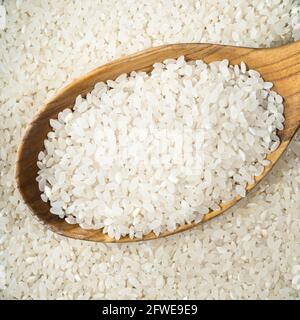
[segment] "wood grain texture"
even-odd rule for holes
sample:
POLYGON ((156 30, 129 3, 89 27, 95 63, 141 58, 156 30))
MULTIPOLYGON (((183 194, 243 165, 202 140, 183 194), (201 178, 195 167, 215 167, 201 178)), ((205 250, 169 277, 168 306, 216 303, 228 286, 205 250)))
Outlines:
MULTIPOLYGON (((51 230, 67 237, 102 242, 130 242, 157 238, 154 233, 150 233, 141 239, 132 239, 124 237, 117 241, 108 237, 99 230, 85 230, 76 225, 71 225, 49 212, 49 203, 44 203, 41 199, 36 178, 38 169, 37 164, 38 153, 43 149, 43 142, 50 130, 49 119, 56 118, 59 112, 66 108, 72 108, 76 98, 79 94, 84 96, 91 91, 97 82, 114 79, 121 74, 139 70, 149 72, 155 62, 161 62, 168 58, 177 58, 183 54, 187 60, 203 59, 206 63, 227 58, 231 64, 238 64, 244 61, 249 68, 259 71, 265 80, 274 82, 274 90, 284 97, 285 115, 284 129, 278 132, 281 142, 280 147, 266 158, 272 162, 265 169, 261 176, 257 177, 254 184, 247 186, 247 192, 253 189, 265 176, 269 172, 285 150, 299 126, 300 120, 300 41, 282 47, 269 49, 257 49, 205 44, 178 44, 156 47, 119 59, 100 67, 79 78, 63 89, 50 101, 44 105, 29 125, 21 142, 18 150, 16 168, 16 177, 18 188, 26 203, 36 218, 51 230)), ((220 211, 212 211, 205 215, 202 221, 207 221, 225 211, 241 199, 238 197, 233 200, 222 205, 220 211)), ((164 232, 158 237, 164 237, 193 228, 198 223, 193 223, 181 226, 173 232, 164 232)))

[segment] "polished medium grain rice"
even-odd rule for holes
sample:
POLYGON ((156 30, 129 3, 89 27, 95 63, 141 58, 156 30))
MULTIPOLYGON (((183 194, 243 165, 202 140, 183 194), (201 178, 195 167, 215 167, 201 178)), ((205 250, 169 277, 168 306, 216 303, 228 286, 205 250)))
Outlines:
POLYGON ((115 80, 96 84, 94 90, 85 98, 77 97, 73 113, 69 108, 62 111, 56 120, 50 120, 53 131, 49 132, 44 144, 46 149, 39 154, 38 165, 40 169, 37 179, 44 201, 50 200, 51 212, 71 223, 78 223, 83 229, 103 229, 109 236, 118 239, 122 236, 141 237, 151 231, 158 235, 163 231, 174 231, 178 225, 198 221, 210 210, 218 210, 220 203, 228 201, 237 196, 245 196, 246 184, 254 182, 254 176, 260 175, 268 161, 264 158, 280 144, 275 130, 283 128, 283 98, 271 90, 272 83, 265 82, 255 70, 246 71, 245 64, 230 66, 227 60, 205 64, 202 60, 186 62, 183 56, 175 60, 171 59, 155 64, 152 73, 136 72, 121 75, 115 80))
POLYGON ((6 28, 0 31, 0 261, 0 299, 224 299, 299 299, 300 251, 300 137, 299 132, 279 162, 255 190, 225 214, 190 231, 159 240, 129 244, 104 244, 70 239, 49 231, 33 217, 17 190, 14 171, 17 148, 26 126, 43 103, 68 82, 87 71, 118 57, 159 44, 189 42, 203 42, 229 44, 256 47, 272 47, 299 39, 300 34, 298 28, 300 1, 296 0, 265 1, 257 0, 175 0, 100 0, 70 1, 52 0, 34 1, 28 0, 4 1, 6 12, 6 28))

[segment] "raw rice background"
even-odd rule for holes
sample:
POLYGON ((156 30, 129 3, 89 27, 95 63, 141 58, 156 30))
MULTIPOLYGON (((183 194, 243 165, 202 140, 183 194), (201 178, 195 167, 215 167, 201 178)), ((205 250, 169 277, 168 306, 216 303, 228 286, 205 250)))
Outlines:
POLYGON ((237 299, 246 298, 292 299, 300 298, 300 132, 270 176, 250 195, 237 206, 223 215, 190 231, 165 239, 127 245, 93 243, 64 238, 48 231, 33 219, 17 191, 14 177, 16 150, 25 127, 40 106, 60 88, 78 76, 110 60, 148 47, 165 43, 186 42, 205 42, 267 47, 289 42, 300 37, 300 1, 284 0, 252 0, 153 1, 139 0, 79 1, 5 0, 6 26, 0 33, 0 298, 42 299, 47 298, 71 298, 75 299, 120 298, 214 298, 237 299))

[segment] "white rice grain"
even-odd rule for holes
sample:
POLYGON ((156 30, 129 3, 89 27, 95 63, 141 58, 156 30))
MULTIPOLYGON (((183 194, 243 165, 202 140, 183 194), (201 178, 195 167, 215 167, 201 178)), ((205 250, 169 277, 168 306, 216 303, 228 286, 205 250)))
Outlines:
MULTIPOLYGON (((97 299, 135 299, 139 298, 156 299, 300 299, 297 274, 292 272, 294 266, 300 265, 300 151, 299 133, 286 153, 265 180, 260 183, 256 190, 234 208, 218 218, 186 233, 157 241, 127 245, 108 245, 64 238, 48 230, 34 219, 18 193, 16 186, 14 168, 17 147, 25 127, 45 101, 68 82, 94 68, 115 58, 159 44, 186 42, 204 42, 230 44, 254 47, 268 47, 293 41, 299 33, 299 0, 266 1, 254 0, 234 1, 230 0, 172 1, 145 0, 135 1, 105 0, 100 3, 94 0, 76 1, 26 1, 4 1, 6 12, 6 29, 0 31, 0 150, 5 149, 6 158, 0 161, 0 298, 27 299, 78 299, 82 297, 97 299), (281 244, 274 250, 266 243, 271 239, 275 241, 282 240, 281 244), (163 289, 157 290, 156 283, 159 275, 164 279, 163 289), (129 283, 128 278, 140 279, 138 287, 129 283), (240 241, 249 233, 251 237, 248 243, 240 241), (239 38, 234 42, 232 31, 238 32, 239 38), (238 281, 238 275, 247 282, 238 281), (219 231, 218 239, 213 235, 219 231)), ((99 95, 103 89, 100 84, 97 89, 99 95)), ((74 155, 72 162, 76 166, 77 159, 74 155)), ((60 165, 67 167, 66 161, 60 165)))

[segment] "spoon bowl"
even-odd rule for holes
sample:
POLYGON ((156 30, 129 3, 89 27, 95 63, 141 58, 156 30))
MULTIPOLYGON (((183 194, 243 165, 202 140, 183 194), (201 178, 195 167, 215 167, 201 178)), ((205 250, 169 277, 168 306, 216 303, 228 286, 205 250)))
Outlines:
MULTIPOLYGON (((39 152, 45 148, 43 144, 51 128, 48 121, 57 117, 59 112, 66 108, 72 108, 78 95, 86 96, 93 88, 96 83, 115 79, 121 74, 133 71, 151 71, 153 64, 157 62, 161 62, 168 58, 177 58, 184 55, 186 60, 196 60, 200 59, 207 63, 224 59, 228 59, 231 64, 240 64, 243 60, 249 69, 254 69, 260 73, 264 80, 274 83, 273 89, 284 98, 284 129, 277 132, 281 142, 278 148, 266 157, 271 163, 265 167, 263 173, 255 178, 255 183, 247 185, 247 193, 253 189, 268 173, 281 156, 299 127, 300 121, 300 41, 280 47, 268 49, 258 49, 208 44, 174 44, 157 47, 124 57, 102 66, 77 79, 57 93, 55 97, 44 105, 28 126, 18 149, 16 167, 16 178, 18 188, 25 202, 35 217, 48 228, 64 236, 84 240, 103 242, 131 242, 154 239, 169 236, 192 228, 200 222, 182 225, 172 232, 162 232, 158 237, 152 232, 140 238, 131 239, 127 235, 119 240, 111 238, 100 230, 84 230, 78 224, 72 225, 50 212, 50 204, 42 201, 40 197, 41 193, 36 180, 38 170, 37 163, 39 152)), ((232 200, 220 205, 221 209, 217 211, 211 211, 204 216, 201 222, 204 222, 224 212, 238 202, 242 197, 237 197, 232 200)))

